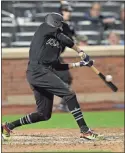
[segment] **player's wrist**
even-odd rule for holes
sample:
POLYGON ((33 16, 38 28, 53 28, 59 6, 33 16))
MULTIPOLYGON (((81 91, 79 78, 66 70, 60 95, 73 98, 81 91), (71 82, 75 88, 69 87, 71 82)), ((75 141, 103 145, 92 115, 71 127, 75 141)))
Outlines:
POLYGON ((72 67, 75 68, 76 67, 80 67, 80 62, 76 62, 78 63, 72 63, 72 67))
POLYGON ((79 50, 78 53, 86 53, 82 50, 79 50))

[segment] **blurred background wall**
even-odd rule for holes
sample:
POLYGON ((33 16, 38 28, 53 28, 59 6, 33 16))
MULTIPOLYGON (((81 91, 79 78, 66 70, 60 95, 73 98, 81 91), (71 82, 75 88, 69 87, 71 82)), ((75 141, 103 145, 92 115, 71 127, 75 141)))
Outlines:
MULTIPOLYGON (((41 1, 2 1, 2 69, 2 105, 17 104, 30 104, 34 103, 34 99, 32 95, 32 92, 27 82, 25 73, 26 71, 28 60, 28 52, 31 40, 37 28, 44 20, 44 16, 49 12, 55 12, 62 13, 64 17, 65 22, 69 24, 72 34, 74 41, 84 50, 96 61, 95 64, 100 71, 104 72, 104 74, 111 74, 113 77, 113 81, 117 85, 119 89, 118 93, 113 93, 89 68, 80 68, 71 70, 71 74, 73 78, 73 82, 72 86, 74 90, 78 93, 78 98, 80 102, 92 102, 105 101, 124 102, 124 12, 124 3, 119 1, 115 1, 99 2, 94 3, 91 1, 78 1, 74 0, 70 1, 63 1, 55 0, 51 1, 43 0, 41 1)), ((72 50, 66 49, 65 53, 62 56, 65 62, 70 63, 70 62, 79 61, 78 57, 72 50)))

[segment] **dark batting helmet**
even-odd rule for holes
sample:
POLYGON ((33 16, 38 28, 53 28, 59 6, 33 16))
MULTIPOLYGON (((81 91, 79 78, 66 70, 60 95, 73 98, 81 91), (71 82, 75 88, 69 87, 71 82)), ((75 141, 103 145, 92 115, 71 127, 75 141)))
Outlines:
POLYGON ((45 22, 49 25, 53 27, 59 28, 63 28, 62 27, 63 18, 61 14, 57 13, 49 13, 51 14, 47 14, 45 17, 45 22))

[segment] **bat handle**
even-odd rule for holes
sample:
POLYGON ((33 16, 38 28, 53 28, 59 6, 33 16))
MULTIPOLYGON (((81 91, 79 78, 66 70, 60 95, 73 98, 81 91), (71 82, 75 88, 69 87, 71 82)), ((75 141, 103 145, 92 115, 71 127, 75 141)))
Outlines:
MULTIPOLYGON (((98 75, 100 73, 92 64, 91 69, 98 75)), ((82 58, 81 56, 81 60, 85 60, 82 58)))
MULTIPOLYGON (((91 69, 98 75, 100 73, 92 64, 91 69)), ((81 57, 81 60, 83 60, 85 59, 81 57)))
POLYGON ((100 73, 92 64, 91 69, 98 75, 100 73))

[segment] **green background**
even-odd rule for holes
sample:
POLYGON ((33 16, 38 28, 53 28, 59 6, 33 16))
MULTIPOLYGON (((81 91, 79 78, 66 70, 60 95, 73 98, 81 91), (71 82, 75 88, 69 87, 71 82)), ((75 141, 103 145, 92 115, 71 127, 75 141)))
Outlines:
MULTIPOLYGON (((84 112, 83 115, 88 125, 92 128, 98 127, 96 128, 103 127, 124 127, 124 112, 122 111, 108 111, 104 112, 84 112)), ((47 128, 78 128, 76 122, 73 117, 70 113, 57 113, 53 114, 50 120, 42 122, 32 124, 20 127, 18 128, 23 129, 31 129, 36 128, 34 129, 47 128)), ((23 116, 24 115, 6 115, 2 117, 2 122, 9 122, 17 119, 23 116)))

